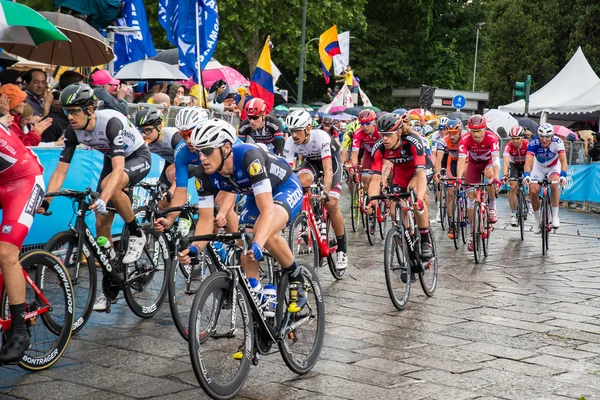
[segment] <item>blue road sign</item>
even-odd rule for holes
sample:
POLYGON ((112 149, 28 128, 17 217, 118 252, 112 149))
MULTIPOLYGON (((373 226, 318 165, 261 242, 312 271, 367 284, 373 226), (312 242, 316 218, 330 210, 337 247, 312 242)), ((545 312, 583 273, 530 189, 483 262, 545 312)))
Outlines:
POLYGON ((457 109, 461 109, 465 107, 466 103, 466 100, 464 96, 460 95, 456 95, 452 100, 452 106, 457 109))

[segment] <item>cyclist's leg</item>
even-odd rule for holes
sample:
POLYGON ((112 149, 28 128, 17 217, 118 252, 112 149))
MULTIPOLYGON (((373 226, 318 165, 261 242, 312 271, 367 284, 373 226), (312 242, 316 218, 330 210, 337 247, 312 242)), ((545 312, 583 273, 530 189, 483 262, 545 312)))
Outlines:
POLYGON ((370 170, 371 168, 373 159, 369 152, 365 151, 365 152, 362 158, 361 165, 363 170, 362 174, 362 178, 363 184, 365 188, 368 188, 370 184, 372 176, 372 171, 370 170))
MULTIPOLYGON (((518 181, 510 181, 509 184, 510 188, 509 195, 509 203, 512 213, 516 213, 517 205, 517 197, 518 181)), ((510 172, 509 176, 511 179, 515 179, 519 177, 522 173, 522 169, 520 169, 516 164, 512 163, 510 165, 510 172)))
POLYGON ((0 187, 0 202, 3 207, 2 221, 0 231, 0 270, 4 276, 4 284, 9 301, 9 305, 12 321, 12 325, 8 336, 8 340, 0 352, 0 364, 18 361, 30 344, 24 321, 26 284, 19 262, 19 252, 32 224, 36 211, 43 199, 45 187, 42 175, 33 175, 21 179, 17 182, 0 187))
POLYGON ((340 269, 345 269, 347 266, 347 249, 345 231, 344 220, 339 205, 339 200, 341 193, 342 185, 341 181, 342 177, 342 168, 339 156, 334 156, 332 159, 333 174, 332 185, 329 195, 329 201, 326 206, 336 238, 337 244, 337 261, 336 266, 340 269))
MULTIPOLYGON (((552 224, 554 228, 558 228, 560 226, 559 217, 558 219, 560 196, 560 188, 559 184, 550 184, 551 191, 550 198, 551 202, 552 212, 552 224)), ((558 163, 551 168, 548 174, 548 178, 549 182, 554 182, 560 180, 560 163, 558 163)))
MULTIPOLYGON (((175 167, 174 163, 170 163, 165 161, 165 165, 158 180, 158 184, 164 185, 169 188, 171 188, 175 182, 175 167)), ((169 207, 170 202, 165 200, 161 200, 157 203, 160 210, 169 207)))
MULTIPOLYGON (((467 165, 465 172, 465 183, 467 186, 470 184, 476 184, 481 183, 481 174, 486 167, 486 163, 475 163, 471 161, 467 165)), ((467 211, 468 221, 469 225, 472 224, 474 217, 475 191, 473 187, 467 187, 466 192, 468 197, 467 202, 467 211)), ((473 245, 473 239, 470 235, 468 246, 470 252, 473 245)))
MULTIPOLYGON (((421 244, 421 251, 423 259, 428 259, 432 257, 432 253, 429 235, 429 222, 428 207, 425 202, 423 211, 419 212, 414 204, 415 210, 415 218, 420 232, 421 244)), ((417 176, 415 176, 409 181, 408 187, 413 187, 417 192, 417 176)))

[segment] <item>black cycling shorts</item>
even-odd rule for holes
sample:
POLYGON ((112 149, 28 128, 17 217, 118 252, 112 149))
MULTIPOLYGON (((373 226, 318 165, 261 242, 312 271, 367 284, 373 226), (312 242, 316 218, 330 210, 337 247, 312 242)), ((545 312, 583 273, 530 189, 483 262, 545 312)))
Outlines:
POLYGON ((510 162, 509 178, 518 178, 523 176, 524 170, 524 164, 517 164, 510 162))
MULTIPOLYGON (((129 178, 129 183, 127 187, 133 186, 143 180, 148 174, 151 168, 151 154, 146 146, 143 146, 135 151, 127 157, 125 159, 125 173, 129 178)), ((102 188, 101 187, 102 182, 112 171, 112 159, 109 157, 105 157, 103 166, 97 186, 97 191, 101 192, 102 188)))
MULTIPOLYGON (((339 199, 341 193, 342 187, 342 170, 340 157, 339 153, 332 155, 332 165, 333 175, 330 196, 334 197, 339 199)), ((313 183, 318 176, 319 176, 319 172, 323 171, 322 161, 311 161, 304 159, 300 166, 297 173, 306 172, 310 173, 313 177, 313 183)))

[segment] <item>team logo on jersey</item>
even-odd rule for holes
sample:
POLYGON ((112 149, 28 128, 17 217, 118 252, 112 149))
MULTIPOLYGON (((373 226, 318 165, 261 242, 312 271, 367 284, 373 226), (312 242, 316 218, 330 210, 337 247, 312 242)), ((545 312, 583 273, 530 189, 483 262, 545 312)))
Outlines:
POLYGON ((197 191, 203 191, 203 185, 201 180, 197 179, 195 181, 195 186, 197 191))
POLYGON ((121 131, 118 136, 115 137, 113 141, 113 142, 116 146, 120 146, 124 145, 124 140, 123 136, 121 136, 122 131, 121 131))
POLYGON ((259 174, 263 173, 263 169, 262 165, 258 159, 255 159, 255 160, 251 162, 248 168, 248 174, 252 177, 259 175, 259 174))
POLYGON ((3 225, 2 228, 2 233, 5 234, 10 234, 12 230, 12 226, 10 225, 3 225))

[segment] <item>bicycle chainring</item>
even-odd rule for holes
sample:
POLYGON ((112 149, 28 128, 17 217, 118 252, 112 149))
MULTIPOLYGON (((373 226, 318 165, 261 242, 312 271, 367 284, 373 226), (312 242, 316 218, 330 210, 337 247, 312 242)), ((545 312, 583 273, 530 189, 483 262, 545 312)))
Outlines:
POLYGON ((109 274, 105 274, 102 281, 102 286, 103 292, 108 299, 111 300, 116 299, 121 289, 121 286, 113 280, 109 274))

